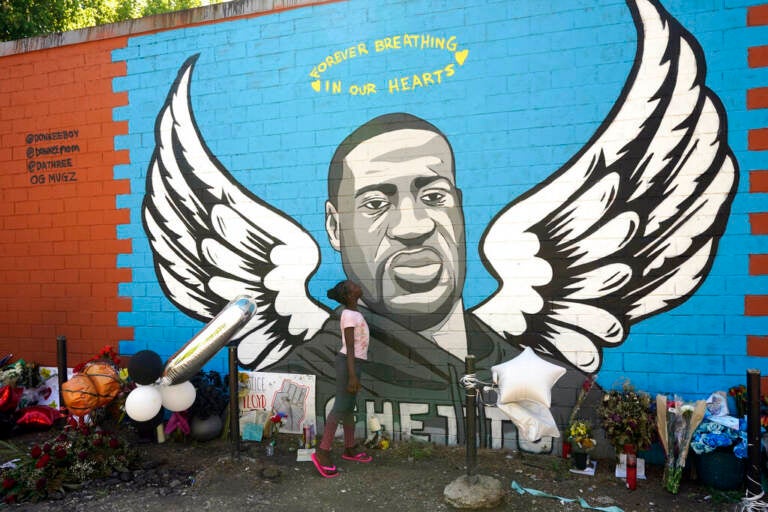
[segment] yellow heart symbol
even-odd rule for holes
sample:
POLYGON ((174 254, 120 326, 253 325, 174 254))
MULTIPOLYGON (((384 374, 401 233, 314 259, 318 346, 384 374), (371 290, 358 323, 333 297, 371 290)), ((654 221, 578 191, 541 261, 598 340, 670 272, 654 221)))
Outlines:
POLYGON ((461 66, 463 65, 468 55, 469 51, 468 49, 466 49, 459 51, 455 52, 455 59, 457 63, 461 66))
POLYGON ((316 80, 316 81, 311 82, 311 86, 314 91, 316 92, 320 92, 321 88, 321 84, 320 80, 316 80))

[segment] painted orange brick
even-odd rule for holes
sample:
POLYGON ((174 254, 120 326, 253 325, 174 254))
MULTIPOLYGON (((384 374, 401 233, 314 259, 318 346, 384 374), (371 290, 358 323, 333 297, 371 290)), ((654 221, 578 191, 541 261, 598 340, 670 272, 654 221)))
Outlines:
POLYGON ((114 225, 108 224, 106 225, 94 226, 90 228, 90 239, 95 240, 114 240, 116 237, 116 229, 114 225))
POLYGON ((101 196, 97 197, 93 197, 89 198, 86 202, 86 209, 92 211, 106 211, 104 212, 114 211, 116 207, 116 200, 114 196, 101 196))
POLYGON ((768 316, 768 296, 764 295, 747 295, 745 298, 745 315, 750 316, 768 316))
POLYGON ((750 225, 752 234, 768 234, 768 213, 753 213, 749 214, 750 225))
POLYGON ((757 151, 764 150, 768 149, 768 128, 761 128, 757 129, 749 130, 748 135, 748 147, 750 150, 757 151))
MULTIPOLYGON (((121 180, 114 180, 103 184, 104 190, 102 191, 106 194, 114 195, 123 194, 130 194, 130 180, 123 179, 121 180)), ((123 154, 127 156, 130 153, 126 150, 115 152, 118 153, 123 154)), ((125 162, 118 162, 121 163, 130 163, 126 160, 125 162)))
POLYGON ((768 46, 758 46, 754 47, 748 48, 748 62, 749 66, 753 68, 764 67, 768 66, 768 46))
POLYGON ((768 192, 768 170, 756 170, 750 172, 749 177, 750 192, 757 193, 761 193, 768 192))
POLYGON ((764 254, 753 254, 749 256, 749 275, 768 275, 768 255, 764 254))
POLYGON ((116 225, 122 224, 126 224, 130 223, 130 210, 125 209, 112 210, 114 211, 103 212, 103 216, 101 220, 104 222, 112 223, 116 225))
POLYGON ((747 109, 753 109, 768 108, 768 87, 759 87, 747 91, 747 109))
POLYGON ((763 4, 765 5, 760 5, 748 7, 747 14, 747 25, 749 26, 768 25, 768 4, 763 4))

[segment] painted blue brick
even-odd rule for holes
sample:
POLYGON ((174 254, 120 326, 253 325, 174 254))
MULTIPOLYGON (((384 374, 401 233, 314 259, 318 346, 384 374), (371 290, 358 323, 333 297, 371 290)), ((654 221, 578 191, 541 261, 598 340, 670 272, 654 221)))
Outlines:
POLYGON ((647 390, 654 397, 657 393, 664 394, 679 394, 685 396, 695 396, 699 393, 697 379, 681 379, 680 376, 674 373, 659 373, 651 376, 647 390))
POLYGON ((146 320, 145 325, 150 326, 163 326, 170 325, 173 321, 175 315, 170 313, 155 311, 148 311, 146 315, 146 320))
POLYGON ((145 282, 156 282, 157 278, 154 272, 154 269, 136 268, 133 273, 133 280, 138 283, 145 282))
POLYGON ((731 387, 746 382, 746 371, 739 374, 723 374, 701 375, 697 378, 698 384, 698 395, 690 398, 692 399, 705 399, 715 391, 726 391, 731 387))
POLYGON ((768 330, 768 323, 765 318, 759 317, 745 317, 738 316, 734 317, 727 317, 725 320, 725 334, 730 335, 745 335, 764 332, 768 330))
POLYGON ((768 369, 768 358, 757 358, 745 356, 729 356, 725 358, 725 373, 731 375, 745 375, 747 369, 755 368, 759 369, 764 374, 768 369))
MULTIPOLYGON (((757 5, 761 3, 759 0, 724 0, 723 4, 726 9, 747 7, 750 6, 757 5)), ((744 13, 744 17, 746 20, 746 11, 741 11, 744 13)))
POLYGON ((144 236, 144 230, 138 226, 134 225, 117 225, 117 239, 129 239, 136 238, 144 236))
POLYGON ((146 294, 146 285, 139 285, 132 283, 118 283, 118 295, 122 297, 140 297, 146 294))
POLYGON ((691 13, 713 11, 719 8, 719 2, 722 0, 696 0, 695 2, 691 2, 688 0, 664 0, 663 5, 673 16, 680 16, 680 13, 686 13, 686 15, 690 15, 691 13))
POLYGON ((146 315, 142 312, 118 312, 118 325, 143 325, 146 320, 146 315))
MULTIPOLYGON (((624 370, 628 372, 635 373, 665 369, 669 369, 672 356, 661 354, 648 353, 646 354, 629 352, 624 354, 624 370)), ((678 339, 678 344, 681 342, 678 339)))

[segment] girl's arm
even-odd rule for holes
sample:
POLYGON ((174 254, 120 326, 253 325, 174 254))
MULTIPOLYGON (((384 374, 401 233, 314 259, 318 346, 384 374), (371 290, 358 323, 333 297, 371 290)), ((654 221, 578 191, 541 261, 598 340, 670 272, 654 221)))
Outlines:
POLYGON ((360 384, 355 372, 354 332, 354 327, 346 327, 343 332, 346 349, 347 360, 348 380, 347 391, 355 395, 360 389, 360 384))

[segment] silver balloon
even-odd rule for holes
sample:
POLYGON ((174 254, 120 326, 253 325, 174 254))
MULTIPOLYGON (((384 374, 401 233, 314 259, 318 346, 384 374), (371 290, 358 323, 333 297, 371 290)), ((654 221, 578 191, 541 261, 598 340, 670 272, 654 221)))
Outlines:
POLYGON ((206 364, 255 313, 257 308, 254 298, 239 295, 226 306, 197 334, 169 359, 165 366, 160 384, 167 385, 173 385, 181 383, 190 379, 206 364))

